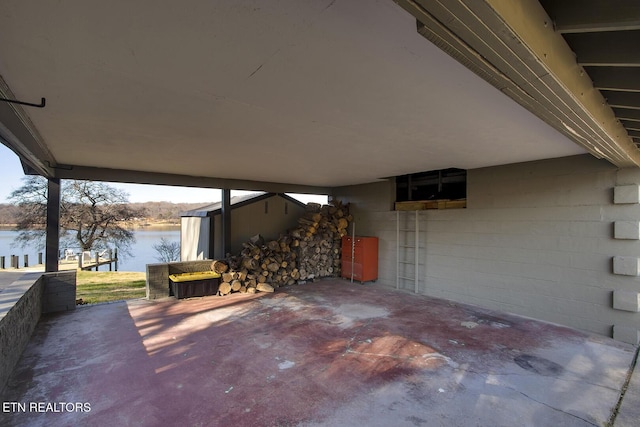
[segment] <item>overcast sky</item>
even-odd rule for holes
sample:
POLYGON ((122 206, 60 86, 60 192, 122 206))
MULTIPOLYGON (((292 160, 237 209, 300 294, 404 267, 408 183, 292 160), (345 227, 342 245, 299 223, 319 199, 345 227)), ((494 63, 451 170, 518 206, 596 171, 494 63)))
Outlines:
MULTIPOLYGON (((221 201, 221 189, 210 189, 134 184, 122 184, 108 183, 113 186, 128 192, 130 202, 165 201, 176 203, 199 203, 206 204, 221 201)), ((8 203, 8 198, 11 192, 22 185, 21 179, 24 175, 19 159, 15 153, 0 143, 0 203, 8 203)), ((321 203, 326 203, 326 196, 299 195, 295 196, 304 202, 315 201, 321 203)), ((250 193, 246 191, 232 191, 232 196, 250 193)))

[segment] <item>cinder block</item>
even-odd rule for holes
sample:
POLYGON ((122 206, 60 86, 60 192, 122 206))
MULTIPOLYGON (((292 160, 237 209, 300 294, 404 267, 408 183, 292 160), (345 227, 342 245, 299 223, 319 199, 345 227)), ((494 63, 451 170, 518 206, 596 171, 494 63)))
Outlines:
POLYGON ((637 329, 637 327, 633 327, 618 325, 614 325, 613 330, 613 339, 634 345, 638 345, 640 342, 640 330, 637 329))
POLYGON ((630 167, 628 168, 618 169, 616 173, 615 183, 618 185, 623 185, 634 184, 640 182, 640 170, 636 167, 630 167))
POLYGON ((76 297, 76 271, 67 271, 69 272, 48 273, 44 275, 45 279, 44 287, 42 297, 42 313, 51 313, 61 311, 74 310, 76 307, 75 301, 76 297))
POLYGON ((640 240, 640 222, 636 221, 615 221, 614 226, 614 239, 625 239, 640 240))
POLYGON ((614 204, 621 204, 640 203, 640 185, 625 185, 614 187, 614 204))
POLYGON ((640 258, 636 257, 620 256, 613 256, 613 270, 614 274, 630 276, 640 276, 640 258))
POLYGON ((635 312, 640 312, 640 293, 633 291, 617 290, 613 290, 613 308, 619 310, 635 312))
POLYGON ((170 295, 169 282, 168 275, 169 277, 169 265, 165 263, 166 264, 147 264, 146 269, 146 291, 147 299, 157 299, 166 297, 170 295))

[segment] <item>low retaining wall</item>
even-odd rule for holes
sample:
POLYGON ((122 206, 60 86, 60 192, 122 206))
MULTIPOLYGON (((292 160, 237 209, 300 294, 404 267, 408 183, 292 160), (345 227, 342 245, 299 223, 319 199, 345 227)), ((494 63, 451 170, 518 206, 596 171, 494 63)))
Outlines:
POLYGON ((0 393, 1 393, 27 345, 36 326, 42 314, 71 310, 75 309, 76 283, 76 271, 65 271, 54 273, 26 273, 17 280, 7 286, 0 294, 0 393))
POLYGON ((212 260, 198 260, 194 261, 184 261, 165 263, 151 264, 147 264, 146 269, 146 293, 148 299, 154 299, 165 298, 173 295, 171 291, 169 276, 173 274, 187 273, 205 271, 210 271, 212 260))

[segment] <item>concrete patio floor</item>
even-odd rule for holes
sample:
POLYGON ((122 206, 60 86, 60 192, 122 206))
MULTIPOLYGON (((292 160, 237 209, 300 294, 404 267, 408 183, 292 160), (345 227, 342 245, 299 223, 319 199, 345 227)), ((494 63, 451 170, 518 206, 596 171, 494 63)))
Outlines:
MULTIPOLYGON (((573 426, 606 425, 612 418, 636 354, 636 347, 552 324, 372 285, 359 285, 338 279, 279 289, 276 293, 157 301, 137 300, 78 308, 72 312, 43 317, 4 392, 2 405, 13 404, 12 410, 0 412, 0 425, 25 426, 354 426, 573 426), (24 411, 13 402, 26 404, 24 411)), ((616 425, 634 425, 637 421, 638 378, 631 378, 628 404, 626 395, 616 425)))

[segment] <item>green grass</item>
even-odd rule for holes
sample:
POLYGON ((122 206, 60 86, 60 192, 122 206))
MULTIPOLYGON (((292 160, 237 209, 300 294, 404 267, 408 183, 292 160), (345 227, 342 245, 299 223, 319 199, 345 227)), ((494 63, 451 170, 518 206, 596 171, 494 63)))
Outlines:
POLYGON ((77 282, 76 299, 82 299, 84 303, 92 304, 96 303, 146 297, 145 283, 146 279, 144 272, 104 272, 78 271, 77 276, 77 282))

